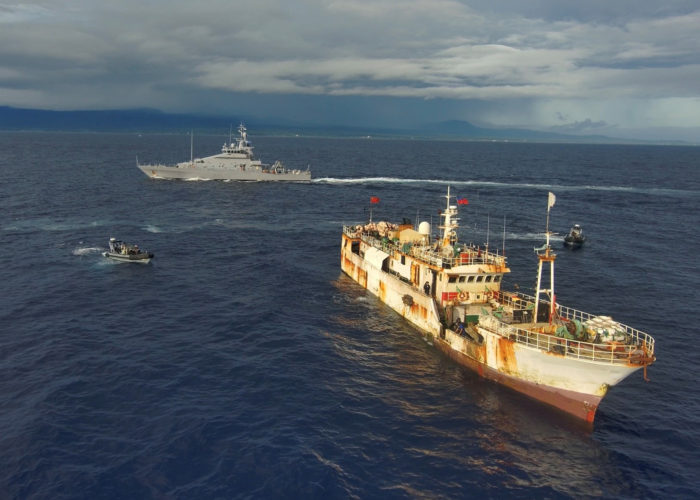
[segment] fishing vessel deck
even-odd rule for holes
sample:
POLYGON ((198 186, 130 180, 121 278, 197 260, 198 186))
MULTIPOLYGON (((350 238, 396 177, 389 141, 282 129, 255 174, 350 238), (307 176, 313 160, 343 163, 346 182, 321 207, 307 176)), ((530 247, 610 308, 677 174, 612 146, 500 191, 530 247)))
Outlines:
MULTIPOLYGON (((523 346, 569 358, 596 363, 645 366, 652 362, 655 345, 654 338, 646 333, 616 321, 607 316, 599 316, 555 303, 552 321, 534 321, 535 297, 516 291, 493 290, 483 294, 483 298, 469 301, 466 305, 457 297, 443 301, 443 305, 462 306, 468 327, 470 318, 494 333, 523 346), (578 333, 577 337, 571 338, 570 330, 578 333)), ((343 233, 349 238, 361 241, 388 256, 406 255, 421 260, 432 267, 458 271, 461 266, 480 266, 483 271, 508 272, 504 256, 473 245, 458 247, 446 254, 444 250, 422 242, 404 243, 392 238, 392 225, 383 226, 377 224, 366 226, 359 225, 343 226, 343 233)), ((540 309, 551 310, 551 301, 540 299, 540 309)), ((388 270, 386 274, 410 284, 409 280, 388 270)), ((464 331, 463 338, 474 338, 464 331)))
POLYGON ((369 245, 385 253, 399 252, 411 256, 435 267, 450 268, 466 265, 481 264, 491 265, 506 268, 506 258, 485 248, 478 247, 474 245, 464 245, 448 253, 442 248, 422 242, 417 243, 413 242, 397 243, 386 236, 381 236, 376 230, 366 229, 360 225, 343 226, 343 233, 350 238, 360 239, 369 245))
POLYGON ((618 322, 612 322, 611 318, 598 316, 556 304, 559 319, 551 322, 514 322, 514 312, 533 310, 536 298, 524 294, 511 292, 497 292, 491 303, 493 313, 481 317, 479 321, 485 327, 515 342, 536 349, 555 353, 567 357, 601 363, 639 365, 648 365, 650 353, 654 352, 654 339, 648 334, 618 322), (563 338, 557 334, 564 325, 578 320, 587 330, 595 335, 598 341, 586 341, 563 338), (603 329, 611 335, 612 340, 602 340, 595 324, 607 322, 612 330, 603 329))

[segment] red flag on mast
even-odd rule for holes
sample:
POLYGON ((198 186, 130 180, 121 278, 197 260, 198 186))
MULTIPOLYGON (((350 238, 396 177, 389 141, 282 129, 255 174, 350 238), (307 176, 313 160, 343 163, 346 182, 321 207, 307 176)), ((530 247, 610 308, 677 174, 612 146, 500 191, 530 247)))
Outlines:
POLYGON ((468 200, 466 198, 462 198, 457 200, 458 205, 464 205, 468 204, 468 200))
POLYGON ((380 199, 378 197, 374 196, 372 196, 370 200, 370 203, 375 204, 375 203, 379 203, 380 199))

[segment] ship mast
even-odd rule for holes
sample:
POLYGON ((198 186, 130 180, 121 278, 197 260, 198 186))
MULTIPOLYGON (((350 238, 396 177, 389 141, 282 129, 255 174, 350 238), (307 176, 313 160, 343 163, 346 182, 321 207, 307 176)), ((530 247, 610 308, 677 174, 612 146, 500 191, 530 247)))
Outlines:
POLYGON ((550 309, 549 320, 553 317, 555 305, 554 284, 554 262, 556 258, 556 254, 551 251, 550 241, 549 220, 551 207, 555 204, 556 198, 554 194, 549 192, 548 200, 546 226, 546 242, 544 246, 536 249, 538 260, 538 273, 533 323, 537 322, 539 306, 539 300, 540 294, 548 292, 550 301, 550 309), (542 275, 543 265, 545 262, 550 264, 550 288, 546 290, 542 290, 542 275))
POLYGON ((503 243, 502 254, 504 257, 506 253, 505 249, 506 233, 506 216, 504 215, 503 235, 503 243))
POLYGON ((446 198, 446 210, 441 214, 444 219, 443 225, 438 228, 443 229, 443 233, 441 245, 445 247, 455 244, 457 239, 457 230, 459 226, 458 223, 459 219, 457 216, 458 213, 456 205, 450 205, 450 185, 448 188, 446 198))
POLYGON ((191 141, 191 152, 190 150, 191 156, 191 165, 193 165, 193 130, 190 131, 191 141))

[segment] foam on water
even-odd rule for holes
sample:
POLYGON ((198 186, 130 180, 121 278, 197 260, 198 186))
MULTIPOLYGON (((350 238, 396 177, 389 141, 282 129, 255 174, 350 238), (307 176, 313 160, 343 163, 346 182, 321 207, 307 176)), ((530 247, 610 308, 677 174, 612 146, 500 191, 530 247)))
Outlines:
POLYGON ((681 197, 700 197, 697 191, 681 189, 655 188, 644 188, 624 186, 611 186, 590 184, 577 186, 562 184, 538 183, 519 183, 467 180, 421 179, 413 179, 382 177, 366 177, 362 178, 315 178, 311 182, 334 184, 363 184, 372 185, 376 184, 441 185, 459 186, 472 188, 479 187, 484 187, 508 189, 563 191, 579 192, 584 191, 596 191, 645 194, 660 196, 681 197))
POLYGON ((95 254, 104 252, 107 249, 99 247, 77 247, 72 252, 73 255, 80 256, 95 254))

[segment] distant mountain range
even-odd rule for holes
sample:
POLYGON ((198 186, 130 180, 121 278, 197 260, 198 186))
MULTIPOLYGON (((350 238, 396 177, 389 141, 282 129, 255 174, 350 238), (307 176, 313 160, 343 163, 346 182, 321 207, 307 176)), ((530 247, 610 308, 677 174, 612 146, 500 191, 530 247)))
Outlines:
MULTIPOLYGON (((237 124, 226 118, 201 115, 171 114, 151 109, 76 111, 58 111, 25 109, 0 106, 0 130, 124 132, 171 132, 195 129, 200 133, 205 132, 219 133, 237 124)), ((465 121, 453 120, 427 124, 418 129, 387 129, 367 127, 284 125, 262 122, 252 117, 243 121, 257 135, 292 135, 342 137, 398 137, 437 138, 459 140, 555 142, 610 143, 629 143, 642 141, 621 140, 600 135, 583 136, 513 128, 482 128, 465 121)))
POLYGON ((0 107, 0 130, 7 130, 84 131, 114 132, 125 131, 166 131, 218 128, 224 127, 228 129, 230 121, 219 118, 179 114, 169 114, 150 109, 114 110, 79 111, 58 111, 25 109, 8 107, 0 107))

